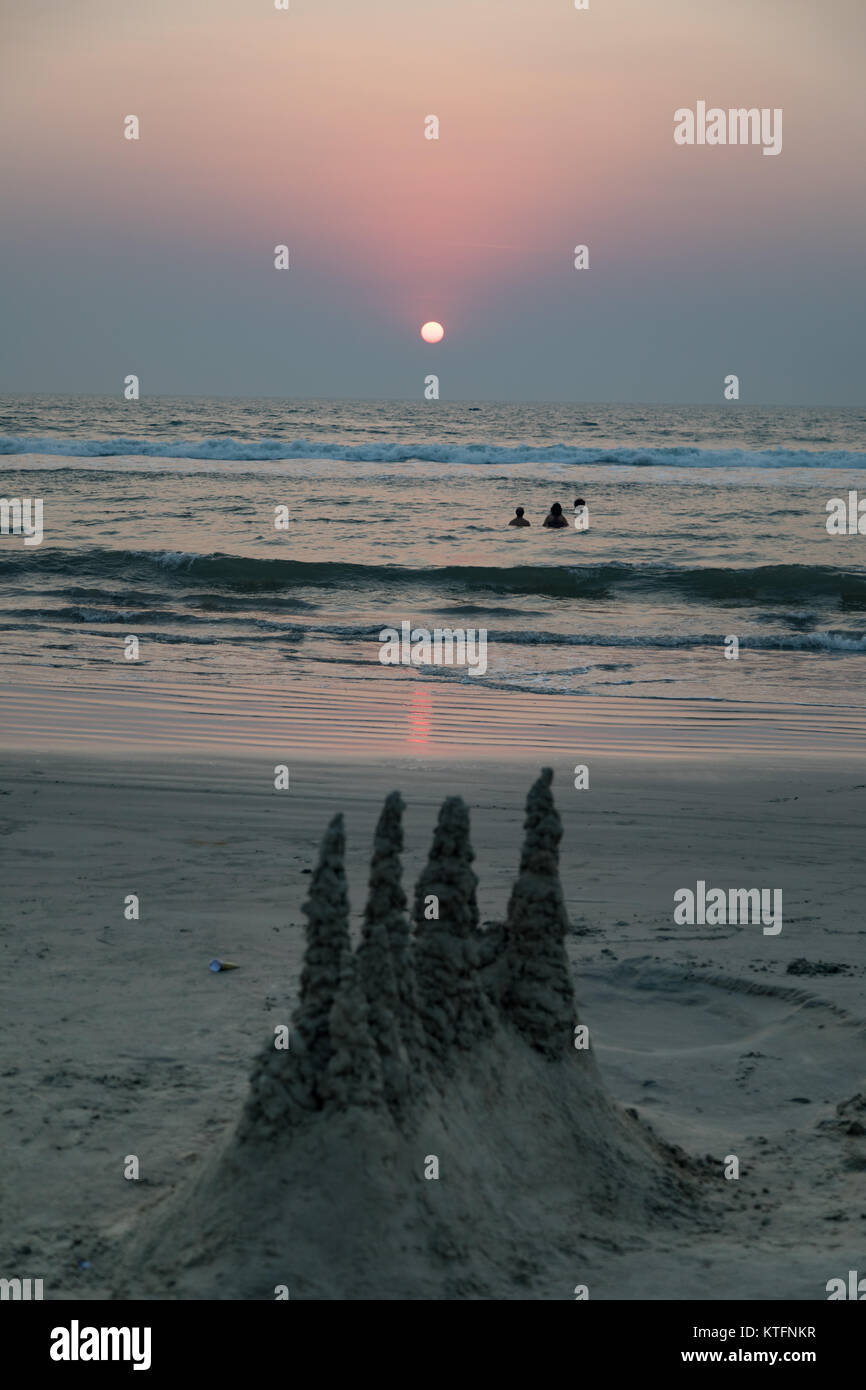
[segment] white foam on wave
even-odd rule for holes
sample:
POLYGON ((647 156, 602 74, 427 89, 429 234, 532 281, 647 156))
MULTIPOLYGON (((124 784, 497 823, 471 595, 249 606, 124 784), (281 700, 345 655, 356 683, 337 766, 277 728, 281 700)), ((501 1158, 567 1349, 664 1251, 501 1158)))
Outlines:
POLYGON ((649 448, 572 446, 561 442, 543 446, 528 445, 502 446, 486 442, 456 446, 441 442, 388 444, 380 442, 352 445, 337 441, 275 440, 246 441, 230 437, 190 440, 159 441, 123 437, 107 439, 33 438, 22 436, 0 436, 0 455, 36 455, 78 458, 129 458, 183 459, 218 462, 271 462, 310 459, 380 463, 429 462, 462 465, 526 463, 592 465, 657 466, 673 468, 780 468, 866 469, 866 452, 837 450, 786 450, 703 449, 687 446, 649 448))

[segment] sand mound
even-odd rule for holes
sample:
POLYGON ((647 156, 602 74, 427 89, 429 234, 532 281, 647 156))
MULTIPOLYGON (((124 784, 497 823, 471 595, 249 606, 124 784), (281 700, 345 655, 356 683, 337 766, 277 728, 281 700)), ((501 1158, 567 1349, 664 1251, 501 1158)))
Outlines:
POLYGON ((269 1042, 255 1062, 248 1099, 237 1125, 192 1183, 154 1210, 128 1255, 119 1296, 272 1300, 283 1285, 292 1299, 568 1298, 591 1279, 590 1247, 626 1248, 658 1222, 672 1228, 695 1221, 700 1175, 682 1152, 663 1145, 633 1116, 614 1105, 602 1085, 590 1046, 575 1047, 577 1016, 564 943, 567 924, 558 875, 559 822, 547 769, 528 795, 523 856, 504 928, 487 940, 479 928, 467 809, 458 797, 446 800, 414 899, 414 935, 410 931, 398 865, 402 841, 400 797, 389 796, 377 829, 362 942, 353 954, 349 941, 341 817, 328 827, 307 903, 307 955, 288 1050, 269 1042))

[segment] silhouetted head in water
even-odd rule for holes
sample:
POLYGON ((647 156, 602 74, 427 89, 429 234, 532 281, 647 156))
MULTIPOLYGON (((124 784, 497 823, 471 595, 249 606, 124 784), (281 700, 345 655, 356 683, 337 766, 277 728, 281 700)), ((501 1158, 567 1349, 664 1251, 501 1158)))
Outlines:
POLYGON ((559 529, 568 527, 569 524, 562 512, 562 507, 560 503, 554 502, 551 506, 550 511, 544 521, 543 526, 550 529, 559 529))
POLYGON ((516 517, 524 517, 524 507, 516 507, 516 517))
POLYGON ((586 504, 584 498, 577 498, 574 502, 574 508, 585 506, 586 504))
POLYGON ((523 507, 517 507, 516 510, 515 516, 510 520, 509 525, 519 527, 529 527, 531 523, 525 519, 523 507))

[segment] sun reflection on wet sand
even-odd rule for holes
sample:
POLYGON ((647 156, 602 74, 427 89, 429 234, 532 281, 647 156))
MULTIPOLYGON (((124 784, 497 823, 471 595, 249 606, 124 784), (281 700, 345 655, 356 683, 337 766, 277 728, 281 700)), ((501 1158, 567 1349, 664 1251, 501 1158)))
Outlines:
POLYGON ((433 706, 432 693, 428 687, 414 689, 411 696, 408 718, 410 732, 407 741, 414 745, 426 746, 429 742, 432 724, 432 710, 433 706))

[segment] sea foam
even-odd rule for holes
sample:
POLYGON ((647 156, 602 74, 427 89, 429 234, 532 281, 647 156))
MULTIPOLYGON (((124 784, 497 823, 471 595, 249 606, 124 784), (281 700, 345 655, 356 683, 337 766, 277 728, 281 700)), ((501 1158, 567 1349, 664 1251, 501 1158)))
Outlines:
POLYGON ((383 463, 426 462, 465 465, 541 463, 586 467, 611 465, 680 468, 726 468, 779 469, 787 468, 866 469, 866 452, 838 450, 794 450, 781 448, 758 451, 738 449, 702 449, 690 446, 597 448, 557 443, 544 446, 519 445, 507 446, 483 442, 466 445, 453 445, 442 442, 375 442, 350 446, 342 441, 261 439, 255 442, 231 437, 165 441, 127 437, 88 439, 0 435, 0 455, 23 454, 84 458, 142 457, 227 462, 259 462, 313 459, 383 463))

